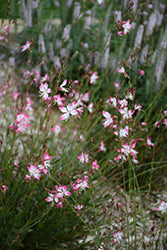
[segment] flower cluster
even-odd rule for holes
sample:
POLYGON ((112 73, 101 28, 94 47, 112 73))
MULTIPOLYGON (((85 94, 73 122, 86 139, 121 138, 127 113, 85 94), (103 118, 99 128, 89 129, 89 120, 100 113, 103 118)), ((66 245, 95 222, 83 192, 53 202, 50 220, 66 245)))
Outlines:
POLYGON ((156 121, 154 125, 155 125, 156 128, 160 128, 161 125, 165 125, 166 128, 167 126, 167 117, 166 119, 167 115, 167 110, 164 110, 162 114, 161 113, 161 117, 160 120, 156 121))
POLYGON ((46 175, 48 173, 48 169, 52 168, 51 167, 51 162, 52 156, 51 156, 46 152, 44 152, 41 158, 41 161, 39 165, 35 164, 29 163, 29 167, 26 168, 28 169, 29 173, 28 175, 25 175, 25 180, 32 180, 32 176, 35 179, 40 180, 40 178, 42 173, 46 175))
MULTIPOLYGON (((138 162, 137 157, 138 151, 134 148, 136 148, 137 141, 142 141, 145 139, 139 138, 135 139, 135 135, 136 125, 134 122, 133 117, 135 117, 135 119, 142 110, 142 106, 139 104, 135 103, 134 96, 135 98, 135 89, 130 89, 127 93, 124 99, 119 99, 117 95, 117 97, 110 97, 104 104, 114 111, 111 112, 116 113, 117 113, 117 117, 116 115, 112 115, 107 111, 102 110, 104 111, 102 113, 105 118, 105 121, 103 122, 104 128, 110 127, 110 129, 115 136, 116 136, 115 140, 118 142, 121 142, 121 146, 115 150, 119 153, 114 159, 117 162, 121 160, 123 161, 127 161, 130 157, 133 162, 133 163, 137 164, 138 162), (131 108, 128 107, 130 106, 131 108), (132 138, 133 135, 133 140, 132 138)), ((147 123, 143 122, 139 125, 139 130, 148 132, 147 131, 147 123)), ((147 146, 153 147, 154 145, 155 144, 151 142, 151 137, 147 136, 146 145, 147 146)), ((117 71, 119 72, 117 73, 124 73, 125 77, 127 77, 127 75, 124 68, 122 66, 121 69, 117 71)))
POLYGON ((52 91, 49 87, 48 89, 48 83, 44 82, 46 83, 41 83, 41 85, 39 87, 40 91, 40 95, 44 100, 48 100, 49 98, 49 93, 53 92, 52 91))
POLYGON ((3 24, 3 20, 1 24, 1 25, 0 29, 1 27, 0 40, 0 45, 1 45, 7 41, 8 34, 10 26, 10 24, 11 20, 10 20, 8 25, 3 24))
POLYGON ((77 216, 79 216, 81 213, 82 207, 83 209, 83 204, 78 204, 77 206, 73 206, 74 208, 74 209, 78 210, 78 212, 77 216))
POLYGON ((123 28, 123 31, 119 31, 118 34, 119 36, 126 35, 133 27, 132 23, 131 25, 130 23, 130 19, 126 20, 128 21, 119 21, 121 20, 118 21, 119 25, 119 28, 123 28))
POLYGON ((116 242, 120 243, 123 238, 123 234, 121 230, 117 231, 119 232, 113 233, 112 234, 113 238, 114 237, 113 243, 117 243, 116 242))
POLYGON ((21 114, 16 114, 16 120, 15 118, 16 125, 17 127, 16 132, 23 132, 27 129, 26 128, 30 126, 29 123, 29 117, 31 117, 27 115, 23 112, 19 113, 21 114))
MULTIPOLYGON (((59 107, 59 110, 63 113, 64 113, 60 118, 60 120, 65 120, 69 119, 70 116, 78 116, 79 111, 77 107, 76 109, 76 105, 74 103, 70 103, 66 106, 68 107, 59 107)), ((83 109, 81 107, 80 111, 82 112, 83 109)))
POLYGON ((45 199, 46 201, 51 203, 52 205, 56 204, 57 209, 59 207, 63 207, 63 203, 66 197, 71 196, 71 193, 67 190, 67 186, 65 185, 59 186, 55 185, 55 190, 49 191, 51 190, 46 189, 48 193, 49 196, 45 199))
POLYGON ((81 155, 80 154, 77 158, 81 161, 79 162, 83 164, 84 162, 89 163, 89 154, 86 154, 82 152, 81 155))
POLYGON ((88 181, 88 176, 84 175, 82 179, 77 179, 76 183, 73 183, 72 181, 72 187, 73 191, 81 192, 82 191, 86 189, 86 188, 90 188, 90 187, 88 184, 89 179, 88 181))
POLYGON ((32 177, 35 179, 40 180, 40 174, 41 170, 37 168, 36 164, 33 165, 32 163, 29 163, 29 167, 27 167, 28 171, 29 171, 29 175, 25 175, 25 180, 31 180, 31 176, 32 177))
POLYGON ((136 160, 136 156, 138 152, 134 149, 136 145, 136 141, 134 140, 132 140, 131 144, 126 143, 124 144, 123 144, 121 148, 117 149, 117 152, 121 153, 119 154, 118 155, 115 159, 117 161, 121 159, 124 161, 128 160, 127 159, 127 157, 132 156, 132 159, 134 163, 138 163, 137 158, 136 160))

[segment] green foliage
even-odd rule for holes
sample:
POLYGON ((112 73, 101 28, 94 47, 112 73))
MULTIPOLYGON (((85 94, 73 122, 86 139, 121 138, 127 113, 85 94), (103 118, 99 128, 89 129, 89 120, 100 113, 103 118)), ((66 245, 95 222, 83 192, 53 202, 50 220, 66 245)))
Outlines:
MULTIPOLYGON (((167 163, 166 154, 167 147, 165 117, 164 110, 167 110, 166 101, 166 64, 165 49, 163 43, 166 22, 163 18, 162 26, 155 28, 152 35, 143 37, 139 47, 135 48, 134 43, 139 26, 145 22, 144 10, 150 15, 153 10, 146 7, 142 1, 134 13, 132 4, 126 7, 123 2, 106 0, 104 4, 100 5, 96 2, 84 1, 77 1, 80 5, 80 18, 74 17, 75 2, 70 7, 66 6, 67 1, 57 1, 60 5, 56 7, 53 1, 44 0, 39 3, 38 7, 33 12, 33 26, 24 28, 22 32, 17 35, 9 34, 8 39, 17 38, 22 46, 28 39, 31 43, 30 51, 18 52, 15 56, 18 73, 24 82, 16 102, 13 99, 15 87, 9 73, 1 92, 3 100, 1 116, 2 120, 0 136, 1 141, 0 162, 0 226, 1 249, 97 249, 102 244, 105 249, 136 249, 140 247, 155 249, 159 249, 161 241, 166 248, 166 218, 161 211, 156 211, 160 200, 164 200, 163 191, 166 186, 165 176, 167 163), (72 116, 70 121, 59 121, 60 113, 52 99, 54 95, 61 94, 65 99, 65 106, 76 101, 74 92, 82 95, 89 93, 89 103, 94 102, 93 113, 89 113, 87 109, 88 103, 84 103, 84 114, 77 113, 81 119, 72 116), (31 115, 31 121, 30 128, 23 132, 17 131, 17 115, 25 110, 26 97, 35 94, 37 103, 31 115), (29 173, 30 163, 40 166, 44 152, 52 156, 51 163, 47 173, 40 172, 40 180, 29 173), (121 37, 117 35, 121 28, 114 15, 114 11, 122 10, 122 21, 130 20, 136 23, 135 28, 121 37), (57 202, 48 202, 44 200, 51 194, 57 194, 56 187, 65 186, 70 190, 71 195, 62 199, 63 207, 57 207, 57 202), (52 91, 50 95, 51 99, 45 100, 42 96, 40 90, 41 79, 47 71, 49 77, 48 84, 52 91), (134 111, 132 118, 123 119, 120 111, 121 107, 119 101, 127 99, 128 110, 134 111), (110 113, 115 125, 104 128, 104 118, 103 111, 110 113), (87 176, 89 187, 79 191, 72 188, 82 180, 87 176), (89 154, 89 163, 80 164, 78 157, 83 152, 89 154), (160 56, 164 61, 161 78, 158 79, 157 64, 160 56), (71 96, 62 92, 59 88, 65 78, 67 81, 67 87, 71 96), (61 134, 56 135, 51 130, 57 122, 63 127, 61 134), (92 10, 90 27, 85 30, 85 18, 89 15, 88 10, 92 10), (90 84, 90 78, 93 72, 97 72, 99 77, 95 84, 90 84), (122 230, 122 238, 114 243, 114 233, 122 230), (128 136, 123 137, 119 136, 120 130, 128 126, 128 136), (117 107, 105 103, 111 97, 116 98, 117 107), (22 70, 28 69, 32 75, 25 81, 22 70), (63 37, 64 28, 70 25, 69 38, 63 37), (37 81, 32 83, 35 73, 40 70, 41 75, 37 81), (74 207, 79 204, 83 204, 80 216, 74 207), (97 171, 91 168, 95 159, 100 167, 97 171), (125 154, 122 150, 128 146, 135 151, 125 154), (98 152, 101 141, 105 144, 106 150, 98 152), (157 217, 155 229, 148 224, 157 217), (51 24, 56 17, 62 22, 58 25, 51 24), (117 72, 123 66, 128 76, 117 72), (58 56, 60 60, 60 67, 54 64, 58 56), (141 110, 135 110, 135 104, 143 106, 141 110), (148 49, 141 60, 141 54, 148 45, 148 49), (107 62, 104 56, 108 48, 109 50, 107 62), (147 141, 148 137, 155 145, 149 145, 147 141), (150 243, 145 242, 147 234, 150 239, 150 243), (139 74, 139 69, 144 70, 144 75, 139 74), (119 83, 119 90, 115 87, 114 83, 119 83), (43 41, 40 45, 39 39, 42 35, 43 41), (128 94, 132 94, 132 99, 128 99, 128 94), (17 159, 19 167, 14 163, 17 159), (119 152, 121 159, 117 159, 119 152), (5 192, 3 185, 7 187, 5 192), (29 174, 30 179, 25 176, 29 174), (73 81, 78 80, 79 84, 73 81), (111 35, 111 40, 107 40, 111 35), (155 126, 156 121, 159 125, 155 126)), ((17 1, 11 1, 10 18, 19 17, 19 6, 17 1)), ((7 6, 3 1, 0 16, 5 17, 3 13, 7 6)), ((8 48, 8 40, 1 45, 8 48)))
POLYGON ((18 4, 18 0, 1 0, 0 16, 1 19, 8 18, 14 19, 15 21, 15 19, 20 17, 20 13, 19 9, 20 9, 18 4))

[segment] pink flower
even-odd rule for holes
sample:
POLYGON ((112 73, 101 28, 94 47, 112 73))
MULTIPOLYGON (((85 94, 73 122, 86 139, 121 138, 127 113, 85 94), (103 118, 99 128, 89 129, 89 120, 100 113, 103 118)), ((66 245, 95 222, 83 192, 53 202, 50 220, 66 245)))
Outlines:
POLYGON ((32 103, 32 99, 29 98, 31 97, 27 96, 26 99, 26 105, 24 109, 27 111, 31 111, 34 109, 31 107, 32 103))
POLYGON ((121 36, 125 33, 123 31, 119 31, 117 32, 118 36, 123 37, 121 36))
POLYGON ((93 113, 93 109, 94 103, 92 101, 87 107, 87 108, 90 113, 93 113))
POLYGON ((42 78, 41 76, 41 83, 44 83, 45 81, 49 81, 49 77, 47 72, 42 78))
POLYGON ((25 114, 23 112, 19 114, 16 114, 16 121, 15 119, 16 125, 17 127, 16 132, 24 132, 24 131, 27 129, 25 128, 30 126, 28 122, 29 122, 29 116, 25 114))
POLYGON ((126 143, 122 146, 121 152, 125 154, 127 157, 130 153, 132 156, 135 156, 137 153, 136 149, 135 151, 134 148, 136 146, 136 142, 133 143, 129 145, 126 143))
MULTIPOLYGON (((38 169, 41 171, 39 172, 44 172, 42 173, 47 174, 48 172, 48 162, 50 161, 47 161, 43 162, 43 164, 39 164, 38 167, 38 169)), ((50 166, 50 165, 49 164, 49 166, 50 166)))
POLYGON ((100 6, 103 2, 103 0, 97 0, 97 1, 100 6))
POLYGON ((148 137, 147 135, 147 143, 145 143, 149 146, 153 146, 152 147, 155 145, 151 142, 151 137, 148 137))
POLYGON ((77 101, 75 101, 76 107, 79 106, 83 106, 84 105, 82 99, 82 94, 75 92, 75 90, 73 90, 71 94, 68 95, 71 97, 75 96, 75 100, 77 101))
POLYGON ((119 134, 120 138, 125 137, 127 137, 128 136, 129 128, 128 126, 125 126, 124 130, 123 128, 120 128, 120 133, 119 134))
POLYGON ((128 119, 132 118, 132 112, 130 109, 129 111, 127 107, 122 108, 124 109, 118 109, 118 111, 122 114, 122 118, 124 119, 128 119))
POLYGON ((3 25, 5 24, 1 24, 1 29, 2 27, 5 31, 5 35, 7 36, 9 28, 11 27, 7 26, 3 25))
POLYGON ((128 99, 132 101, 133 101, 133 95, 131 90, 126 97, 126 99, 128 99))
POLYGON ((164 118, 163 123, 167 128, 167 119, 165 118, 164 118))
POLYGON ((97 164, 97 160, 95 159, 96 160, 92 163, 91 168, 92 166, 92 170, 98 170, 99 169, 99 165, 97 164))
POLYGON ((65 98, 60 96, 60 94, 53 96, 53 100, 56 105, 56 102, 58 106, 64 106, 63 100, 64 102, 65 100, 65 98))
POLYGON ((58 203, 56 207, 58 207, 56 208, 63 207, 63 203, 61 201, 59 202, 58 203))
POLYGON ((140 76, 141 74, 143 76, 145 73, 143 70, 139 69, 140 76))
POLYGON ((121 230, 117 231, 119 232, 113 233, 112 234, 114 238, 113 243, 117 243, 116 242, 120 243, 121 239, 122 241, 123 235, 121 230))
POLYGON ((100 77, 97 75, 97 72, 95 72, 91 75, 90 80, 90 84, 95 84, 97 79, 100 77))
POLYGON ((100 146, 98 147, 98 151, 96 152, 99 152, 104 151, 105 153, 106 149, 103 141, 102 139, 100 146))
POLYGON ((12 95, 15 101, 17 101, 17 99, 19 95, 19 93, 18 92, 14 92, 12 95))
POLYGON ((45 152, 45 154, 44 152, 42 158, 41 156, 42 159, 43 169, 40 170, 43 171, 46 175, 48 168, 52 167, 50 166, 50 162, 52 158, 52 156, 45 152))
POLYGON ((41 83, 41 85, 39 87, 40 91, 40 95, 44 100, 48 100, 49 99, 49 95, 47 95, 53 91, 49 88, 48 89, 48 84, 46 83, 41 83))
POLYGON ((121 148, 117 149, 118 150, 116 151, 121 153, 114 159, 117 161, 119 161, 121 159, 124 161, 126 161, 128 156, 130 155, 134 158, 132 159, 134 163, 137 163, 136 156, 138 152, 134 149, 135 145, 136 145, 136 141, 132 141, 132 144, 128 145, 127 143, 123 144, 121 148))
POLYGON ((155 122, 154 126, 155 124, 155 127, 160 128, 160 121, 156 121, 158 122, 155 122))
POLYGON ((49 196, 44 200, 53 204, 52 205, 56 204, 55 203, 57 204, 57 208, 62 207, 63 207, 63 203, 60 201, 59 200, 56 196, 55 194, 48 192, 48 194, 49 196))
POLYGON ((66 196, 71 196, 71 193, 67 190, 67 186, 65 185, 63 185, 59 187, 56 185, 55 186, 55 187, 57 191, 56 197, 59 198, 63 199, 65 195, 66 196))
POLYGON ((73 184, 73 190, 76 191, 81 191, 87 189, 85 188, 90 188, 90 186, 88 184, 88 177, 86 176, 84 176, 83 179, 77 179, 77 184, 73 184))
POLYGON ((60 84, 59 90, 65 92, 65 93, 69 91, 65 88, 64 87, 67 83, 67 79, 65 79, 61 85, 60 84))
POLYGON ((15 165, 18 169, 19 167, 18 163, 19 163, 16 159, 14 162, 14 167, 15 165))
POLYGON ((119 105, 120 103, 120 108, 123 108, 127 106, 128 104, 127 100, 125 99, 121 100, 118 100, 119 105))
POLYGON ((89 100, 89 96, 90 98, 89 92, 85 93, 82 97, 82 99, 84 102, 88 102, 89 100))
POLYGON ((76 109, 76 105, 75 107, 74 103, 69 103, 71 104, 68 104, 66 108, 64 107, 59 107, 59 110, 64 113, 60 118, 60 120, 65 120, 69 119, 70 115, 74 116, 78 115, 78 111, 76 109))
POLYGON ((101 245, 100 244, 98 250, 105 250, 103 246, 101 245))
MULTIPOLYGON (((0 33, 0 40, 5 40, 5 36, 2 36, 0 33)), ((0 42, 0 44, 1 44, 1 43, 0 42)))
POLYGON ((56 125, 52 128, 50 129, 55 132, 55 135, 59 135, 57 134, 61 133, 61 128, 58 124, 54 124, 56 125))
POLYGON ((167 211, 167 202, 161 201, 161 205, 155 210, 160 211, 163 213, 166 213, 167 211))
POLYGON ((116 82, 114 82, 114 85, 117 92, 120 88, 120 83, 116 82))
POLYGON ((21 46, 22 50, 20 51, 23 52, 26 50, 30 50, 30 46, 31 44, 28 40, 25 45, 21 46))
POLYGON ((105 128, 111 125, 112 126, 114 121, 112 120, 116 117, 115 116, 111 117, 111 114, 105 111, 103 111, 103 115, 105 118, 105 120, 103 124, 104 124, 104 128, 105 128))
POLYGON ((73 206, 74 208, 75 209, 79 211, 77 215, 78 217, 80 215, 81 211, 82 207, 83 209, 83 204, 78 204, 77 206, 73 206))
POLYGON ((133 28, 133 25, 130 24, 130 19, 125 22, 125 20, 122 25, 122 26, 124 29, 124 35, 126 35, 130 30, 131 29, 133 28))
POLYGON ((49 160, 53 157, 51 156, 49 156, 49 154, 45 152, 44 154, 43 152, 43 156, 41 157, 45 162, 45 160, 49 160))
POLYGON ((139 110, 139 112, 142 108, 143 107, 139 104, 140 105, 135 104, 134 108, 135 110, 139 110))
POLYGON ((109 99, 111 103, 111 104, 115 109, 117 105, 117 101, 115 97, 110 97, 110 99, 109 99))
POLYGON ((147 126, 147 123, 146 122, 142 122, 139 126, 139 127, 142 131, 146 131, 148 129, 142 126, 147 126))
POLYGON ((17 127, 17 126, 14 125, 14 124, 10 124, 12 125, 9 125, 9 130, 10 128, 11 133, 13 133, 17 127))
POLYGON ((119 202, 118 201, 117 206, 120 207, 124 208, 125 206, 125 205, 119 202))
MULTIPOLYGON (((34 77, 32 81, 31 82, 31 86, 33 83, 33 81, 36 85, 38 82, 39 79, 40 81, 41 73, 40 71, 36 71, 31 74, 33 75, 34 73, 34 77)), ((41 81, 41 83, 42 83, 42 82, 41 81)))
POLYGON ((31 177, 34 177, 34 179, 40 180, 40 172, 41 172, 38 168, 37 170, 36 164, 32 165, 33 164, 29 163, 30 167, 27 167, 29 171, 31 177))
POLYGON ((8 189, 8 187, 4 185, 1 185, 1 190, 5 195, 5 193, 8 189))
MULTIPOLYGON (((76 111, 80 113, 80 114, 84 112, 83 109, 83 107, 78 107, 80 108, 76 108, 76 111)), ((79 116, 78 115, 78 117, 79 117, 79 116)))
POLYGON ((122 67, 116 72, 121 73, 123 73, 126 79, 127 75, 128 76, 126 72, 125 73, 125 69, 126 68, 122 67))
POLYGON ((124 127, 126 128, 120 128, 120 130, 119 131, 115 131, 114 133, 115 135, 119 135, 120 138, 124 137, 128 137, 129 127, 127 126, 124 127))
POLYGON ((28 79, 35 73, 28 71, 30 70, 25 70, 24 73, 23 77, 26 79, 28 79))
POLYGON ((87 162, 85 163, 89 163, 89 154, 84 154, 82 151, 81 155, 80 155, 77 157, 80 161, 82 163, 87 162))
POLYGON ((24 180, 31 180, 31 177, 29 175, 25 175, 24 180))
POLYGON ((55 194, 49 193, 48 194, 49 196, 45 199, 47 202, 51 202, 52 203, 56 202, 57 203, 58 202, 58 198, 55 197, 55 194))
POLYGON ((126 157, 122 154, 120 154, 115 158, 113 159, 116 161, 118 161, 122 159, 124 161, 126 161, 126 157))

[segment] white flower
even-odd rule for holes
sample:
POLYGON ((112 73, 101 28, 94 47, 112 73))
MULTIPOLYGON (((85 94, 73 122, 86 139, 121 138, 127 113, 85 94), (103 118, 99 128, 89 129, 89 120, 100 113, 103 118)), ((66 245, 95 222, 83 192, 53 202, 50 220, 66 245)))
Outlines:
POLYGON ((98 4, 100 4, 100 6, 103 2, 103 0, 97 0, 98 4))
POLYGON ((124 35, 125 35, 129 32, 132 27, 133 29, 133 25, 130 24, 130 20, 129 20, 122 25, 122 26, 124 29, 124 35))
POLYGON ((117 231, 119 232, 113 233, 112 234, 114 238, 113 243, 118 242, 120 243, 123 237, 122 231, 121 230, 117 231))
POLYGON ((64 107, 59 107, 60 111, 64 113, 60 118, 60 120, 67 120, 70 116, 71 114, 73 116, 78 115, 78 110, 77 112, 76 107, 73 103, 71 104, 72 103, 68 104, 66 108, 64 107))
POLYGON ((151 138, 147 137, 147 144, 148 146, 152 146, 153 148, 154 144, 151 142, 151 138))
POLYGON ((97 75, 97 72, 95 72, 91 75, 90 80, 90 84, 95 84, 97 79, 100 77, 97 75))
POLYGON ((60 90, 64 92, 68 92, 69 91, 65 88, 63 87, 67 84, 67 80, 66 78, 60 86, 59 89, 60 90))
POLYGON ((48 99, 49 95, 47 95, 53 91, 49 88, 48 89, 48 84, 46 83, 41 83, 40 87, 39 85, 40 93, 40 97, 41 95, 43 99, 46 100, 48 99))
POLYGON ((127 126, 123 129, 124 128, 120 128, 120 130, 119 134, 120 138, 125 137, 129 136, 128 135, 128 126, 127 126))
POLYGON ((61 133, 61 128, 58 124, 54 124, 56 125, 52 128, 50 129, 55 132, 56 136, 57 135, 60 133, 61 133))
POLYGON ((30 167, 27 167, 31 177, 33 177, 38 180, 40 180, 40 170, 38 169, 37 168, 36 164, 32 165, 33 164, 29 163, 30 167))
POLYGON ((161 205, 155 210, 160 211, 163 213, 167 212, 167 202, 161 201, 161 205))
POLYGON ((31 44, 28 40, 25 45, 21 46, 22 50, 21 48, 21 52, 24 52, 26 50, 30 50, 30 46, 31 44))
POLYGON ((105 111, 103 111, 103 115, 105 118, 104 124, 103 122, 105 128, 113 124, 113 120, 115 116, 111 117, 111 114, 105 111))
POLYGON ((93 106, 94 106, 93 102, 89 104, 87 108, 90 113, 94 112, 93 111, 93 106))
POLYGON ((130 119, 132 116, 132 112, 130 109, 129 111, 127 107, 125 107, 122 109, 117 110, 122 114, 122 118, 125 119, 130 119))

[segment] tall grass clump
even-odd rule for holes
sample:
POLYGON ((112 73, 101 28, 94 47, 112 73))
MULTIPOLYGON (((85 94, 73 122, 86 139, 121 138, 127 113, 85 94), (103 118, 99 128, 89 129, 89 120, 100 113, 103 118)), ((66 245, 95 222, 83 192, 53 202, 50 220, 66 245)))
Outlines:
POLYGON ((166 55, 165 6, 164 2, 154 5, 149 2, 106 1, 27 1, 22 0, 19 5, 12 4, 26 24, 21 32, 17 33, 17 20, 10 19, 10 9, 8 5, 8 19, 1 21, 0 46, 4 52, 1 59, 5 65, 0 92, 0 224, 0 240, 2 249, 152 249, 166 249, 167 243, 166 231, 167 199, 165 191, 167 160, 166 156, 167 144, 166 130, 167 124, 166 85, 165 71, 166 67, 166 55), (12 25, 16 26, 14 31, 10 31, 12 25))

